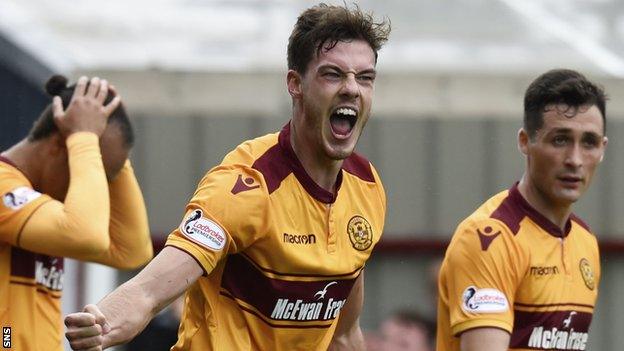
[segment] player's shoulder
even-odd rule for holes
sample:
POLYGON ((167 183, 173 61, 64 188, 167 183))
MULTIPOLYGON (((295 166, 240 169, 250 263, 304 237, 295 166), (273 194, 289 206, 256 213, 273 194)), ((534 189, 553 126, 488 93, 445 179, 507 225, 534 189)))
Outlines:
POLYGON ((278 137, 279 133, 275 133, 267 134, 263 136, 245 141, 240 144, 225 156, 221 164, 223 165, 236 164, 242 164, 251 166, 260 158, 271 152, 273 149, 278 148, 278 137))
POLYGON ((470 252, 489 252, 493 250, 503 249, 505 250, 520 244, 515 234, 513 225, 515 219, 510 221, 507 214, 503 215, 500 214, 502 205, 504 207, 508 194, 508 190, 497 193, 478 207, 475 211, 460 222, 455 231, 450 248, 453 250, 467 250, 470 252))
POLYGON ((343 163, 342 168, 345 172, 355 177, 359 180, 371 183, 376 183, 380 181, 379 176, 377 171, 369 160, 361 154, 353 152, 349 157, 345 159, 343 163))
POLYGON ((251 178, 255 179, 262 180, 263 184, 269 194, 279 188, 283 180, 293 172, 297 165, 295 159, 294 153, 290 147, 289 129, 285 127, 280 132, 270 134, 254 139, 245 142, 241 144, 224 158, 221 166, 230 166, 236 168, 245 168, 251 178))
POLYGON ((490 246, 495 239, 500 237, 504 241, 516 241, 515 237, 507 225, 499 219, 491 217, 484 213, 477 212, 463 220, 458 226, 455 233, 455 240, 459 242, 464 242, 468 240, 476 250, 478 245, 481 251, 487 251, 490 246))
POLYGON ((0 157, 0 184, 9 182, 17 180, 25 180, 25 176, 13 164, 8 162, 4 157, 0 157))
POLYGON ((195 196, 201 195, 218 196, 222 197, 226 195, 232 199, 243 198, 246 200, 267 196, 267 185, 265 180, 263 174, 249 165, 241 163, 235 163, 233 164, 221 164, 209 170, 199 183, 195 196))
POLYGON ((573 229, 576 229, 591 235, 595 235, 594 234, 592 230, 588 224, 582 219, 575 214, 573 212, 570 216, 570 220, 572 225, 577 227, 573 229))
POLYGON ((232 195, 236 195, 246 193, 245 195, 257 195, 265 193, 261 190, 266 189, 266 183, 263 170, 256 167, 256 163, 267 156, 267 154, 275 154, 278 147, 278 133, 273 133, 245 141, 240 144, 227 154, 221 163, 207 171, 200 181, 195 195, 207 189, 214 191, 228 192, 232 195))
POLYGON ((570 215, 571 227, 571 232, 575 233, 589 241, 593 242, 597 242, 597 238, 596 238, 595 234, 589 225, 583 220, 574 213, 570 215))
POLYGON ((0 159, 0 193, 4 194, 13 190, 17 188, 33 188, 29 181, 23 173, 19 171, 16 167, 0 159))
POLYGON ((509 209, 506 204, 509 192, 507 189, 496 194, 483 203, 471 214, 462 221, 458 226, 458 230, 463 229, 477 230, 481 229, 486 232, 498 230, 509 234, 513 233, 513 228, 515 220, 510 212, 513 212, 513 209, 509 209))
POLYGON ((42 194, 32 188, 31 184, 24 174, 11 164, 0 159, 0 212, 5 209, 9 212, 13 212, 18 210, 37 199, 41 197, 42 194))

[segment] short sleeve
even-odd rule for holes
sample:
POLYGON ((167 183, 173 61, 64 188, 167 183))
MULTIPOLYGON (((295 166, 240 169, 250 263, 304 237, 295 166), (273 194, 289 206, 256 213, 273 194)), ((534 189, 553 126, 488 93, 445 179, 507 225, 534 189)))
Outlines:
POLYGON ((601 279, 601 263, 600 256, 599 247, 597 239, 593 234, 591 237, 592 240, 591 244, 594 249, 593 262, 593 267, 596 267, 595 270, 596 287, 597 285, 598 287, 601 279))
POLYGON ((212 169, 201 181, 191 200, 186 207, 186 213, 180 225, 169 236, 166 245, 173 246, 186 252, 197 260, 207 274, 211 272, 214 268, 226 255, 240 252, 261 238, 270 222, 268 204, 268 195, 263 177, 259 172, 249 167, 240 165, 222 165, 212 169))
POLYGON ((513 308, 515 292, 524 274, 527 261, 521 248, 506 226, 495 219, 487 218, 479 220, 468 220, 459 225, 447 252, 442 270, 442 277, 447 290, 452 335, 457 335, 467 330, 480 327, 492 327, 505 330, 511 334, 513 327, 513 308))
POLYGON ((378 185, 379 191, 379 196, 382 204, 383 210, 383 221, 381 222, 385 222, 385 218, 387 205, 387 200, 385 190, 379 174, 375 167, 371 164, 371 170, 374 176, 375 180, 375 181, 378 185))
POLYGON ((19 246, 19 240, 21 232, 25 224, 32 214, 45 202, 52 200, 49 196, 40 193, 33 189, 26 179, 4 169, 0 169, 0 195, 1 199, 0 208, 0 241, 7 243, 14 246, 19 246))

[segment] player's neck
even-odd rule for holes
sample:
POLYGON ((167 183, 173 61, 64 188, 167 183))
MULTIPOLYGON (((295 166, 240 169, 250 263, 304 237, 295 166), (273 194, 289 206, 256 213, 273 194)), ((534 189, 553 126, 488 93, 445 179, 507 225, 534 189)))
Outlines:
POLYGON ((43 159, 46 155, 42 141, 34 141, 34 142, 24 139, 1 154, 11 161, 26 177, 30 182, 35 190, 37 189, 40 182, 42 171, 43 159))
POLYGON ((567 205, 559 203, 554 203, 529 181, 525 174, 518 185, 518 189, 523 197, 531 206, 563 231, 565 230, 566 224, 572 211, 572 204, 567 205))
POLYGON ((326 157, 310 143, 303 140, 301 136, 297 134, 297 129, 291 121, 291 128, 290 143, 297 158, 298 158, 306 172, 318 186, 330 192, 335 194, 335 187, 338 174, 342 166, 342 160, 331 160, 326 157))

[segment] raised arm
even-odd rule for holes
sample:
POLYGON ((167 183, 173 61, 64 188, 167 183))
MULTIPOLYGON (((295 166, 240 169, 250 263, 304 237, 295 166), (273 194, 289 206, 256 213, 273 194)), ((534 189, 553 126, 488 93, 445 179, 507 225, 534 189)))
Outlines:
POLYGON ((66 336, 73 350, 101 350, 111 346, 126 343, 142 331, 154 315, 180 295, 203 274, 203 270, 194 258, 185 252, 172 247, 165 247, 139 274, 115 290, 96 305, 87 305, 83 312, 70 314, 64 319, 67 329, 66 336))
POLYGON ((99 137, 106 127, 108 117, 119 105, 119 96, 112 100, 108 105, 104 105, 108 90, 106 81, 93 78, 88 87, 86 77, 82 77, 77 84, 70 104, 64 112, 60 98, 55 97, 53 101, 54 119, 61 134, 66 140, 70 178, 69 187, 63 203, 42 195, 40 203, 33 203, 32 211, 16 236, 14 244, 28 250, 54 256, 63 256, 75 258, 101 253, 109 247, 108 225, 110 208, 107 184, 99 147, 99 137))
POLYGON ((153 257, 153 252, 148 224, 147 214, 143 197, 129 159, 117 176, 110 184, 110 193, 111 211, 109 228, 110 242, 110 248, 101 254, 91 257, 85 257, 85 259, 122 269, 131 269, 147 263, 153 257))
POLYGON ((364 296, 363 284, 364 276, 363 270, 353 286, 345 305, 341 310, 334 335, 328 350, 335 351, 361 351, 365 350, 365 345, 363 336, 359 322, 359 317, 362 309, 364 296))

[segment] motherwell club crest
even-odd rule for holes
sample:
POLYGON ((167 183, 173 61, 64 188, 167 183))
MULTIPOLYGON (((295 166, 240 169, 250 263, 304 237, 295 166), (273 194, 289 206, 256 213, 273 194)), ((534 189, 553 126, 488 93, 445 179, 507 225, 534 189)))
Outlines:
POLYGON ((368 249, 372 244, 373 235, 372 228, 368 221, 364 218, 356 215, 349 220, 347 227, 347 231, 349 235, 350 240, 353 246, 356 250, 363 251, 368 249))
POLYGON ((583 279, 588 289, 593 290, 595 289, 595 279, 593 270, 589 263, 590 262, 586 259, 584 258, 580 260, 579 264, 579 268, 583 279))

